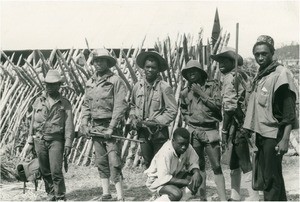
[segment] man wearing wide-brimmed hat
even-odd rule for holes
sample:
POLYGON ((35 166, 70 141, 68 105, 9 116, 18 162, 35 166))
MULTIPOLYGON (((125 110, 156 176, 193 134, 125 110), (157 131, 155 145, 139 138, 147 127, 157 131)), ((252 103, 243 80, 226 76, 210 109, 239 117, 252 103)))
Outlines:
POLYGON ((127 89, 123 80, 109 69, 116 64, 116 60, 112 57, 106 49, 97 49, 92 51, 92 63, 96 71, 94 75, 87 81, 86 86, 85 98, 83 103, 82 110, 81 132, 87 137, 91 136, 90 131, 101 133, 105 136, 101 137, 92 136, 92 139, 95 151, 96 158, 95 162, 99 172, 102 184, 103 194, 100 200, 111 200, 112 198, 109 188, 110 180, 114 182, 117 193, 117 200, 124 200, 123 185, 121 153, 121 142, 115 138, 111 138, 112 135, 120 136, 122 131, 122 123, 127 107, 126 99, 127 89))
POLYGON ((243 65, 243 59, 232 47, 224 47, 219 54, 209 56, 219 63, 219 69, 223 76, 222 89, 221 93, 222 97, 223 124, 222 127, 222 150, 225 151, 224 157, 229 153, 229 158, 226 160, 229 165, 231 172, 230 174, 231 178, 231 195, 230 200, 234 200, 238 201, 241 200, 240 190, 241 180, 241 172, 245 173, 245 184, 249 194, 249 198, 246 199, 258 201, 259 197, 258 192, 253 190, 251 186, 252 170, 248 140, 248 135, 242 130, 245 114, 246 96, 250 89, 250 83, 245 73, 239 69, 241 68, 235 69, 235 60, 237 59, 238 66, 243 65))
POLYGON ((58 70, 49 70, 44 80, 46 89, 46 92, 41 96, 37 98, 32 106, 33 107, 33 111, 28 142, 29 142, 30 146, 27 151, 32 150, 34 144, 37 155, 41 174, 45 183, 46 191, 48 195, 47 200, 51 201, 60 200, 66 200, 65 195, 66 189, 62 170, 63 158, 68 156, 71 152, 71 148, 74 137, 74 129, 72 109, 71 105, 68 99, 62 96, 59 91, 60 87, 64 80, 61 76, 58 70))
POLYGON ((298 121, 295 110, 296 109, 295 102, 298 97, 298 90, 293 81, 293 76, 290 70, 273 59, 275 49, 272 37, 265 35, 260 35, 252 49, 255 59, 259 66, 258 72, 253 82, 252 91, 250 95, 244 124, 244 128, 248 129, 256 133, 256 145, 258 149, 258 167, 262 172, 261 181, 263 182, 261 187, 256 188, 264 192, 264 200, 269 201, 286 201, 287 199, 282 170, 282 159, 284 154, 288 151, 289 143, 290 130, 298 128, 298 121))
POLYGON ((169 138, 169 134, 167 125, 171 123, 175 119, 177 111, 177 106, 172 88, 170 87, 168 83, 162 80, 159 73, 165 71, 168 67, 164 58, 158 53, 154 51, 147 51, 139 54, 136 59, 137 65, 144 70, 144 78, 135 84, 132 91, 131 104, 130 116, 133 128, 137 130, 139 138, 146 143, 141 144, 141 150, 144 161, 144 165, 148 168, 154 156, 161 147, 169 138), (150 127, 138 124, 142 121, 146 121, 154 126, 150 127))
POLYGON ((181 91, 181 102, 180 104, 181 110, 185 123, 189 126, 188 129, 191 135, 191 143, 199 157, 200 169, 200 173, 203 180, 199 190, 200 194, 200 200, 207 200, 206 195, 206 179, 205 162, 204 149, 209 158, 213 172, 218 194, 221 201, 226 200, 225 183, 220 161, 221 153, 219 140, 220 141, 218 125, 222 118, 221 115, 221 99, 220 88, 217 82, 213 81, 207 80, 208 76, 201 65, 197 60, 190 60, 182 70, 182 75, 188 82, 188 86, 181 91))

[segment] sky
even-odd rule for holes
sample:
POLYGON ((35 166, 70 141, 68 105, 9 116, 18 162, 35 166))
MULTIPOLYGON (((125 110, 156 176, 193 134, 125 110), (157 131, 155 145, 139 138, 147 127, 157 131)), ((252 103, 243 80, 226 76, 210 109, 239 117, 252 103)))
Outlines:
POLYGON ((275 42, 275 48, 279 48, 284 44, 289 44, 293 41, 299 44, 299 33, 300 29, 299 20, 299 1, 181 1, 102 1, 40 1, 16 1, 0 0, 0 49, 7 50, 70 48, 86 48, 85 38, 87 39, 90 48, 121 48, 138 47, 146 35, 144 47, 152 47, 157 39, 165 39, 168 35, 174 44, 178 34, 190 34, 194 39, 198 37, 198 33, 202 28, 204 44, 211 35, 215 12, 218 8, 221 27, 231 35, 228 46, 235 47, 236 35, 236 24, 239 23, 238 41, 239 53, 244 57, 252 57, 252 47, 259 35, 264 34, 272 36, 275 42))

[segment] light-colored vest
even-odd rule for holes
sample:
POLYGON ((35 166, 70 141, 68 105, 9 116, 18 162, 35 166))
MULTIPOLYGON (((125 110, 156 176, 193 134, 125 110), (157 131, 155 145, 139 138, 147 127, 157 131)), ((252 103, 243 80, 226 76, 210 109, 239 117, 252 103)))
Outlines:
POLYGON ((248 129, 257 133, 265 137, 277 139, 277 135, 279 126, 278 122, 273 115, 273 108, 274 94, 277 89, 281 86, 285 84, 289 84, 289 89, 297 94, 297 88, 293 81, 293 77, 291 72, 286 68, 282 66, 278 66, 275 71, 271 73, 267 76, 262 78, 258 83, 254 90, 251 94, 249 100, 244 124, 244 128, 248 129))

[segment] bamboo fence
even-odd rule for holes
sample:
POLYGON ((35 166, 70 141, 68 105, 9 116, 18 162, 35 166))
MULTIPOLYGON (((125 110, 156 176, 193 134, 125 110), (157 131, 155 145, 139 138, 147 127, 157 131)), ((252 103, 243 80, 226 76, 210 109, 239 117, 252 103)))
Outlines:
MULTIPOLYGON (((19 57, 16 64, 13 63, 14 59, 14 54, 9 57, 1 50, 1 55, 5 60, 0 66, 0 148, 9 147, 9 151, 10 155, 20 157, 22 160, 26 156, 25 152, 28 145, 27 141, 29 123, 32 115, 32 111, 31 106, 36 97, 39 96, 44 89, 43 84, 43 79, 49 69, 58 69, 65 78, 65 83, 62 89, 62 94, 70 100, 73 108, 75 130, 78 131, 81 120, 81 107, 84 99, 85 85, 87 80, 91 77, 94 72, 94 67, 90 64, 91 58, 85 58, 83 49, 73 49, 63 52, 57 49, 53 49, 49 57, 46 59, 40 50, 34 50, 27 58, 19 57), (21 61, 24 61, 24 65, 20 65, 21 61)), ((220 74, 217 67, 217 63, 212 61, 209 56, 218 53, 228 42, 230 34, 221 32, 213 48, 209 39, 204 46, 201 29, 196 39, 192 35, 179 34, 174 42, 168 36, 163 40, 157 40, 154 47, 166 60, 170 68, 161 74, 162 78, 171 85, 174 91, 177 103, 179 106, 179 101, 180 91, 186 86, 186 82, 181 75, 181 70, 186 64, 188 60, 195 59, 199 61, 207 72, 210 79, 215 79, 220 80, 220 74)), ((136 65, 135 60, 137 56, 143 49, 145 37, 140 44, 135 48, 131 48, 126 52, 121 48, 118 57, 113 50, 110 50, 111 55, 117 59, 117 64, 111 69, 115 72, 124 80, 129 90, 131 90, 133 85, 143 77, 143 71, 136 65)), ((93 164, 93 146, 91 140, 82 137, 74 139, 73 145, 69 161, 74 164, 87 166, 93 164)), ((140 145, 134 142, 123 141, 122 156, 125 162, 125 166, 136 166, 141 165, 142 158, 140 156, 140 145)), ((178 113, 174 121, 170 124, 169 128, 170 134, 180 125, 185 123, 181 123, 180 108, 178 107, 178 113)), ((136 131, 130 131, 127 135, 128 138, 137 138, 136 131)))

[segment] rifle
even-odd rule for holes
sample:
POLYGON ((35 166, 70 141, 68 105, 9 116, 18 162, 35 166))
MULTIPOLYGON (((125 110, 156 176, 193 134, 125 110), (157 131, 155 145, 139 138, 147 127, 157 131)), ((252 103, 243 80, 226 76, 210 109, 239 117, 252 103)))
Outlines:
POLYGON ((68 157, 64 156, 63 159, 65 172, 67 173, 68 171, 68 157))
MULTIPOLYGON (((112 135, 112 139, 113 138, 119 139, 132 141, 140 143, 144 143, 144 141, 132 139, 130 138, 121 137, 121 136, 112 135)), ((104 134, 103 133, 93 132, 95 131, 90 131, 90 134, 93 134, 90 136, 99 137, 104 137, 104 134)))
POLYGON ((158 132, 164 127, 168 127, 168 125, 166 124, 162 124, 152 121, 154 122, 148 121, 141 121, 138 123, 138 127, 144 128, 148 130, 149 134, 148 140, 152 139, 152 135, 158 132), (155 129, 154 131, 152 130, 155 129))
POLYGON ((164 127, 168 127, 170 125, 165 124, 161 124, 156 122, 146 121, 140 121, 139 124, 141 124, 141 127, 156 127, 160 128, 164 127))

